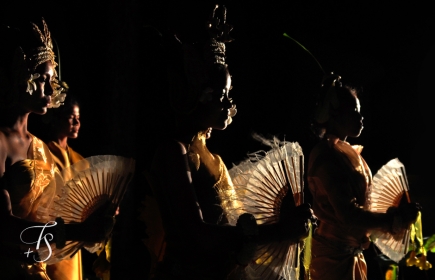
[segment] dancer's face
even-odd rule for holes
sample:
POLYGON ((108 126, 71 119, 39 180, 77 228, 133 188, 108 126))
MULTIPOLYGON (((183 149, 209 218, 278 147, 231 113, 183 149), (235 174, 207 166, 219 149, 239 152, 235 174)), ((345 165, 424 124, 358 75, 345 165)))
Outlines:
POLYGON ((36 68, 35 73, 39 74, 39 78, 34 80, 36 87, 31 94, 25 90, 21 90, 20 94, 21 94, 20 102, 26 111, 35 113, 40 114, 45 114, 49 105, 51 101, 51 95, 53 94, 52 81, 56 78, 55 73, 56 73, 53 64, 49 61, 41 64, 36 68))
POLYGON ((333 117, 336 123, 336 129, 340 132, 340 136, 351 137, 357 137, 360 135, 363 128, 363 118, 360 112, 360 103, 358 98, 353 94, 349 92, 349 96, 342 97, 340 101, 340 105, 336 112, 336 115, 333 117))
POLYGON ((230 98, 231 80, 231 76, 227 72, 225 79, 222 80, 206 90, 202 97, 200 102, 201 104, 199 111, 200 113, 199 118, 201 118, 200 123, 206 128, 210 127, 216 129, 222 130, 226 128, 230 121, 230 110, 228 110, 232 108, 232 98, 230 98))
POLYGON ((65 114, 61 116, 56 125, 57 125, 58 132, 58 136, 63 137, 73 138, 77 138, 79 133, 80 125, 80 115, 79 106, 75 105, 74 105, 68 110, 67 110, 65 114))

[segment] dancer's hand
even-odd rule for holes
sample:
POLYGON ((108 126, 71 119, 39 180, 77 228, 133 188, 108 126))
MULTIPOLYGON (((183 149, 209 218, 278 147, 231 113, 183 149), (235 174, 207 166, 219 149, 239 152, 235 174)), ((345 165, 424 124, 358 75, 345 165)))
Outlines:
POLYGON ((90 223, 86 223, 86 229, 85 229, 88 233, 86 237, 83 241, 85 241, 89 243, 97 243, 107 239, 111 233, 113 229, 115 221, 114 217, 108 216, 105 216, 101 217, 93 223, 89 222, 90 223))
POLYGON ((290 208, 288 204, 284 199, 282 207, 281 206, 280 221, 281 227, 284 235, 291 239, 297 241, 305 238, 309 235, 310 224, 316 224, 317 218, 314 213, 309 204, 303 204, 299 206, 290 208))
POLYGON ((409 228, 416 220, 418 216, 418 212, 423 208, 417 203, 409 203, 405 200, 402 200, 398 207, 390 207, 386 213, 392 215, 392 222, 390 231, 395 235, 400 235, 400 233, 409 228))
POLYGON ((398 212, 401 217, 403 225, 405 228, 409 228, 409 226, 415 222, 418 216, 418 212, 421 211, 422 207, 417 203, 415 202, 407 203, 409 202, 404 202, 399 205, 398 212))
POLYGON ((86 239, 82 240, 88 242, 100 242, 106 239, 111 233, 114 226, 115 220, 113 216, 107 214, 107 210, 110 206, 109 202, 104 205, 100 207, 89 216, 82 224, 83 229, 85 233, 84 234, 86 239))

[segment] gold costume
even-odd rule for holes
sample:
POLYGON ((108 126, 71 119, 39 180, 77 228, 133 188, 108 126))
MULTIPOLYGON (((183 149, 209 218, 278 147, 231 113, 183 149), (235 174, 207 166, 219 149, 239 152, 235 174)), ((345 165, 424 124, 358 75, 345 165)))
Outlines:
MULTIPOLYGON (((16 216, 26 220, 44 223, 55 220, 47 216, 48 208, 54 196, 56 184, 62 184, 63 181, 60 175, 53 158, 47 146, 39 139, 31 134, 32 139, 26 159, 15 163, 11 166, 6 168, 5 174, 2 178, 3 184, 10 195, 10 199, 12 207, 12 213, 16 216)), ((0 263, 2 274, 1 279, 39 279, 50 280, 45 269, 45 264, 41 262, 31 265, 27 264, 25 257, 21 259, 0 255, 0 263)), ((1 241, 2 250, 8 250, 18 252, 17 256, 23 256, 30 246, 20 246, 1 241)), ((36 251, 33 244, 31 250, 36 251)), ((27 242, 31 242, 35 240, 24 240, 27 242)))
MULTIPOLYGON (((3 63, 4 57, 2 56, 0 84, 0 111, 7 112, 12 109, 26 110, 30 107, 17 106, 22 100, 20 96, 24 93, 32 95, 34 91, 38 92, 37 85, 38 81, 41 77, 41 73, 35 69, 46 62, 51 62, 53 69, 53 73, 49 81, 52 91, 48 108, 56 108, 60 106, 66 97, 65 90, 57 79, 55 56, 50 31, 42 18, 42 30, 36 24, 30 23, 30 34, 24 30, 20 31, 16 28, 6 27, 14 32, 14 36, 6 36, 2 43, 7 46, 4 50, 11 48, 12 52, 3 54, 14 58, 9 62, 3 63), (32 32, 34 36, 28 37, 32 32)), ((26 159, 20 160, 9 166, 6 161, 5 173, 2 175, 0 184, 9 194, 13 215, 24 220, 42 223, 54 222, 54 218, 49 216, 49 208, 56 192, 56 186, 63 186, 63 180, 48 147, 39 139, 29 133, 31 140, 26 159)), ((39 245, 38 240, 22 240, 11 242, 0 240, 0 259, 1 279, 46 279, 50 279, 46 270, 46 264, 24 252, 35 252, 39 245)), ((8 152, 16 157, 18 145, 13 144, 8 152)), ((8 225, 3 225, 2 231, 8 231, 8 225)), ((41 230, 36 227, 22 230, 41 230)), ((6 115, 11 118, 16 115, 6 115)), ((6 135, 7 140, 13 140, 6 135)), ((42 237, 50 240, 46 235, 42 237)), ((27 123, 27 115, 24 122, 27 123)))
POLYGON ((62 148, 59 144, 53 141, 52 141, 47 144, 50 150, 50 151, 54 156, 54 160, 59 170, 62 170, 79 161, 83 159, 84 159, 81 155, 68 146, 67 145, 66 149, 62 148))
POLYGON ((366 206, 372 178, 370 170, 360 154, 362 146, 353 146, 331 135, 327 140, 324 140, 314 148, 310 156, 308 171, 308 178, 309 188, 313 196, 313 209, 320 222, 320 226, 313 235, 312 246, 312 259, 310 271, 313 280, 360 280, 367 279, 367 269, 362 250, 367 249, 370 243, 368 230, 357 224, 370 219, 366 206))
MULTIPOLYGON (((72 258, 67 260, 63 260, 55 264, 49 265, 47 267, 47 272, 50 277, 55 280, 81 280, 83 274, 82 270, 81 251, 79 250, 72 258)), ((83 159, 83 157, 68 146, 64 150, 60 145, 53 141, 48 143, 48 147, 53 156, 54 161, 59 169, 62 170, 79 161, 83 159)))
MULTIPOLYGON (((190 236, 182 225, 178 225, 171 213, 182 209, 172 209, 166 199, 165 188, 155 181, 156 176, 152 174, 147 174, 156 199, 160 204, 160 211, 163 221, 156 221, 157 214, 151 213, 142 213, 141 217, 147 224, 147 233, 150 237, 145 243, 153 256, 154 262, 163 260, 158 266, 156 276, 155 263, 151 273, 158 279, 225 279, 228 274, 238 266, 230 258, 231 253, 216 240, 203 236, 211 240, 203 240, 201 234, 190 236), (158 247, 150 241, 159 241, 158 247)), ((210 153, 205 144, 205 134, 199 133, 192 141, 189 147, 187 156, 194 185, 194 189, 205 223, 220 225, 228 223, 227 210, 231 207, 237 207, 237 201, 229 196, 234 195, 233 186, 226 167, 221 158, 217 155, 210 153)), ((155 204, 152 199, 146 198, 144 212, 156 209, 155 204)))

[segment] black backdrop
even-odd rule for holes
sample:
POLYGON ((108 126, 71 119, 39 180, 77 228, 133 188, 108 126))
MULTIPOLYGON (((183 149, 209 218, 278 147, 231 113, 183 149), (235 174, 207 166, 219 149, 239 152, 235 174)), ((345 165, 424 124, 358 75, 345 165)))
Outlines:
MULTIPOLYGON (((271 2, 254 5, 252 1, 228 1, 228 22, 235 26, 231 36, 236 40, 227 46, 228 62, 233 79, 233 96, 239 112, 226 131, 214 131, 209 143, 210 150, 221 155, 228 167, 240 160, 249 152, 266 148, 250 138, 252 132, 278 136, 289 141, 298 141, 307 155, 316 141, 309 129, 309 114, 312 107, 312 97, 321 82, 322 73, 313 58, 295 43, 281 35, 285 32, 308 48, 327 72, 333 71, 341 75, 345 81, 359 88, 365 127, 361 137, 348 141, 364 145, 363 155, 374 173, 390 159, 397 157, 406 165, 411 187, 411 197, 423 205, 424 232, 426 236, 435 234, 432 171, 433 149, 431 145, 433 118, 432 102, 435 55, 435 19, 428 4, 412 3, 377 4, 348 2, 340 4, 328 1, 313 3, 299 1, 271 2)), ((43 15, 61 50, 61 75, 81 102, 82 126, 79 139, 70 141, 70 145, 85 156, 111 153, 134 157, 138 163, 138 175, 129 197, 138 204, 147 187, 140 172, 149 166, 155 146, 169 133, 174 130, 174 122, 168 115, 168 105, 162 91, 165 82, 162 77, 161 56, 153 28, 163 31, 168 29, 185 34, 193 34, 205 15, 210 1, 202 1, 201 5, 190 3, 172 3, 168 1, 82 1, 17 1, 0 3, 0 23, 13 24, 27 20, 37 20, 43 15)), ((40 117, 31 115, 29 131, 43 138, 45 130, 40 117)), ((125 217, 125 238, 128 234, 141 236, 134 231, 140 225, 125 217)), ((133 217, 137 211, 133 207, 124 206, 124 216, 133 217)), ((126 249, 135 245, 128 244, 121 254, 134 254, 126 249)), ((125 262, 141 262, 137 259, 125 258, 125 262)))

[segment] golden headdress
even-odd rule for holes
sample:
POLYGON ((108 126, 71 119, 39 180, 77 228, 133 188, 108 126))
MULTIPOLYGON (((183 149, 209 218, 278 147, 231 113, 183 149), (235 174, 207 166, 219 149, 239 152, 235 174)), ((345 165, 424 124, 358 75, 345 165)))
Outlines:
MULTIPOLYGON (((225 51, 226 52, 225 44, 233 40, 228 33, 234 28, 226 22, 226 13, 227 11, 225 6, 215 5, 215 6, 206 24, 206 30, 209 35, 206 41, 190 43, 182 42, 175 36, 177 48, 181 45, 183 59, 182 60, 183 68, 175 71, 176 66, 172 65, 170 72, 170 83, 172 87, 170 90, 171 99, 173 107, 177 112, 184 114, 189 114, 194 110, 199 102, 205 100, 204 95, 209 94, 209 83, 212 82, 211 74, 211 70, 216 67, 227 68, 225 51), (176 73, 177 71, 184 73, 176 73)), ((234 115, 236 111, 234 107, 234 115)))
POLYGON ((225 6, 216 5, 213 11, 207 24, 207 28, 210 35, 210 39, 205 45, 204 55, 208 63, 216 63, 225 64, 225 44, 234 40, 229 36, 229 32, 234 28, 226 22, 226 13, 227 11, 225 6))
MULTIPOLYGON (((43 18, 42 23, 43 27, 42 31, 35 23, 30 23, 30 28, 26 28, 22 30, 6 27, 4 39, 4 45, 1 51, 3 56, 0 60, 0 99, 5 107, 17 103, 17 92, 25 88, 27 93, 32 94, 36 87, 35 80, 39 78, 39 74, 35 72, 36 68, 40 65, 48 61, 52 63, 53 67, 57 66, 53 49, 53 45, 51 35, 47 25, 43 18)), ((66 87, 60 85, 55 71, 54 79, 51 82, 53 93, 51 96, 51 104, 47 107, 54 108, 61 106, 66 94, 66 87)))
POLYGON ((35 71, 35 69, 41 64, 49 61, 54 65, 52 66, 57 66, 57 63, 55 61, 55 55, 53 49, 53 45, 50 32, 44 19, 42 19, 43 29, 44 32, 42 33, 38 26, 34 23, 31 23, 32 25, 33 32, 36 37, 41 45, 35 48, 28 54, 27 59, 29 63, 30 69, 31 71, 35 71))

